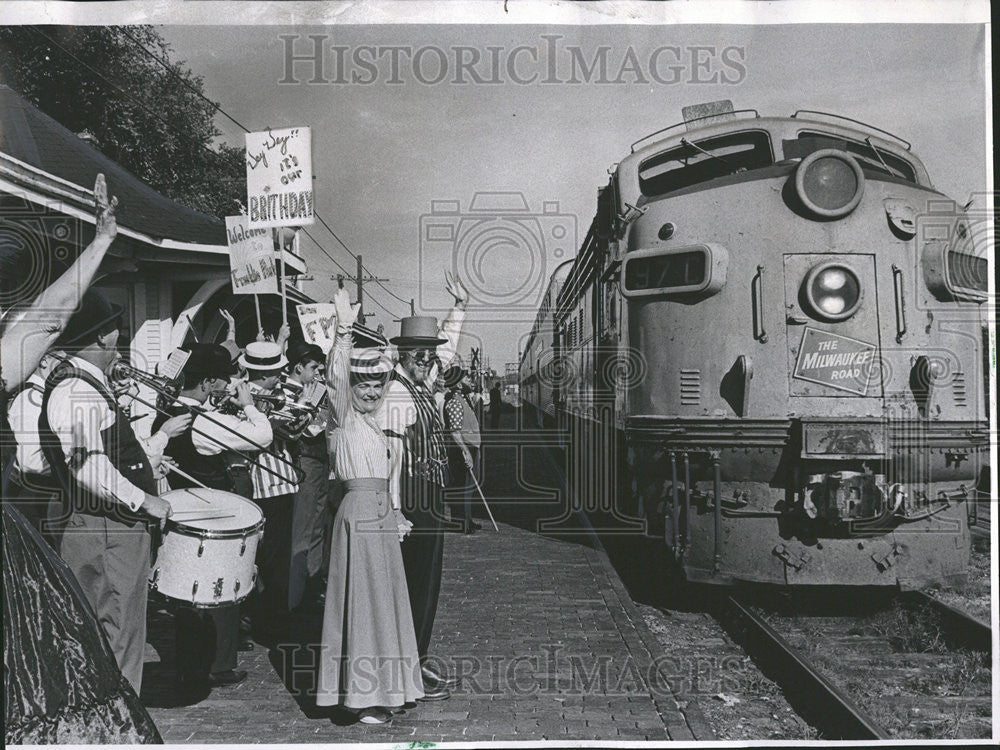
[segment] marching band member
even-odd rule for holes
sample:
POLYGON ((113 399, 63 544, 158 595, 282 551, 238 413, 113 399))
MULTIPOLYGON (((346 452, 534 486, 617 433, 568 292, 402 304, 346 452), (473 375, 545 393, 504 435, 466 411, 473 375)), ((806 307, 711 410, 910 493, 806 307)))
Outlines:
MULTIPOLYGON (((214 489, 236 492, 227 452, 256 450, 258 445, 270 445, 273 435, 269 420, 255 407, 247 385, 239 384, 233 399, 242 412, 238 416, 214 412, 211 417, 197 416, 187 428, 169 441, 165 452, 190 479, 172 471, 167 478, 173 490, 201 485, 214 489)), ((204 686, 219 686, 236 684, 246 679, 246 670, 236 670, 239 645, 240 606, 235 603, 204 610, 188 605, 178 606, 176 617, 176 650, 179 682, 183 690, 196 690, 204 686)), ((220 344, 195 344, 190 347, 191 354, 182 371, 183 385, 176 402, 164 410, 171 415, 182 415, 204 407, 212 394, 226 389, 234 369, 228 351, 220 344)), ((154 429, 167 420, 167 414, 159 414, 154 422, 154 429)))
POLYGON ((413 525, 413 532, 401 546, 419 652, 423 662, 422 671, 428 700, 447 698, 456 683, 426 661, 440 589, 443 547, 443 516, 442 497, 447 478, 447 458, 443 436, 444 430, 431 390, 436 374, 431 362, 436 350, 441 368, 447 366, 455 355, 469 295, 460 280, 447 273, 447 288, 456 303, 439 330, 433 317, 403 317, 400 335, 390 341, 397 346, 399 359, 386 386, 380 417, 383 428, 403 458, 393 476, 393 484, 398 486, 404 514, 413 525))
MULTIPOLYGON (((329 465, 325 434, 325 422, 312 418, 300 438, 290 445, 304 476, 296 494, 293 512, 289 592, 289 608, 294 609, 301 603, 310 579, 322 582, 317 577, 322 571, 324 542, 332 519, 330 512, 328 479, 329 465)), ((319 404, 320 391, 326 391, 321 379, 326 357, 319 346, 300 341, 289 346, 287 353, 289 364, 287 385, 298 392, 287 395, 295 396, 301 404, 311 397, 319 404)))
POLYGON ((391 362, 376 349, 351 351, 351 328, 360 306, 351 304, 347 291, 339 288, 334 298, 338 320, 336 343, 330 351, 327 368, 328 390, 337 427, 330 433, 337 476, 344 482, 346 492, 334 520, 330 567, 323 621, 317 700, 317 706, 343 705, 357 714, 360 722, 378 724, 391 720, 392 709, 425 697, 418 669, 419 658, 399 541, 411 526, 399 511, 399 497, 390 493, 390 466, 398 459, 373 412, 378 409, 391 362))
MULTIPOLYGON (((257 463, 251 469, 254 501, 264 513, 266 531, 257 549, 258 585, 252 616, 255 639, 268 644, 287 634, 289 603, 288 593, 294 496, 298 489, 298 476, 285 442, 297 437, 305 426, 305 419, 290 424, 272 419, 275 438, 269 451, 257 455, 257 463)), ((273 395, 287 362, 280 345, 272 342, 250 342, 237 362, 246 370, 251 394, 273 395)))
POLYGON ((60 485, 69 514, 60 542, 60 556, 66 561, 95 610, 121 670, 138 693, 141 684, 146 625, 147 577, 150 560, 150 536, 146 523, 153 518, 160 524, 171 515, 170 503, 156 496, 153 468, 112 392, 104 372, 117 358, 119 306, 110 303, 100 292, 90 289, 84 294, 79 311, 71 318, 56 345, 70 356, 47 377, 39 421, 39 433, 45 457, 60 485))

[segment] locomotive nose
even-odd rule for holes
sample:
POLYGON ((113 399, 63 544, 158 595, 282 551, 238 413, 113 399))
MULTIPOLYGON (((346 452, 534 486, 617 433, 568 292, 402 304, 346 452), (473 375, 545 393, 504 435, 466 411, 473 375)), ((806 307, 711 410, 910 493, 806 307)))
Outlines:
POLYGON ((808 210, 821 218, 839 218, 847 215, 857 207, 863 195, 865 180, 860 164, 847 152, 836 149, 822 149, 809 154, 797 167, 795 175, 795 189, 799 199, 808 210))

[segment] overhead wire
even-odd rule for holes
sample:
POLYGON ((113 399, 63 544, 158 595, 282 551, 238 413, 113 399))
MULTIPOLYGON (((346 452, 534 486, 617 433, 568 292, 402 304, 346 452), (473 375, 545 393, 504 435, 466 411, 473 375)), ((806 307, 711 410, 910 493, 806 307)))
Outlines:
MULTIPOLYGON (((149 108, 127 91, 109 79, 99 71, 76 55, 36 26, 29 26, 33 31, 84 67, 168 128, 175 133, 182 133, 179 128, 149 108)), ((192 90, 216 109, 221 112, 246 132, 252 132, 243 125, 223 111, 221 107, 209 99, 204 94, 189 86, 192 90)), ((347 274, 351 274, 310 234, 305 232, 326 257, 347 274)), ((325 221, 314 212, 314 214, 352 257, 357 261, 357 258, 334 232, 325 221)), ((386 312, 391 315, 397 315, 382 304, 375 296, 369 293, 368 297, 386 312)), ((157 59, 146 47, 127 34, 131 39, 151 56, 157 59)), ((183 82, 183 80, 174 70, 165 65, 166 70, 183 82)), ((408 303, 397 296, 403 303, 408 303)), ((210 150, 206 145, 201 147, 210 150)))
MULTIPOLYGON (((169 73, 175 77, 194 93, 208 103, 216 110, 247 133, 251 132, 249 128, 230 115, 225 110, 219 103, 213 101, 183 78, 173 67, 152 52, 139 40, 123 27, 119 29, 130 39, 146 54, 159 63, 169 73)), ((355 262, 359 262, 359 255, 355 254, 318 212, 314 210, 314 216, 352 258, 355 262)), ((368 270, 372 275, 372 281, 397 300, 405 305, 409 305, 409 301, 397 295, 385 286, 370 269, 366 269, 362 261, 361 266, 361 272, 368 270)), ((332 256, 310 235, 314 243, 332 260, 332 256)), ((339 267, 346 271, 338 262, 339 267)))

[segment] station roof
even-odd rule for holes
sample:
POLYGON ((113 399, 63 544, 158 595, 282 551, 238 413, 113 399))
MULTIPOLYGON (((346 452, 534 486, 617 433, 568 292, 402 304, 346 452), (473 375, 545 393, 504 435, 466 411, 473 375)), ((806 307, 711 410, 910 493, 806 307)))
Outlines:
MULTIPOLYGON (((97 174, 104 173, 110 195, 118 196, 119 206, 116 215, 120 235, 164 252, 164 258, 192 252, 228 256, 225 221, 182 205, 161 194, 113 160, 33 105, 7 86, 0 84, 0 190, 54 210, 73 215, 92 224, 94 207, 93 187, 97 174)), ((299 256, 285 251, 282 258, 294 272, 303 273, 306 265, 299 256)), ((148 257, 155 256, 155 252, 142 254, 148 257)))

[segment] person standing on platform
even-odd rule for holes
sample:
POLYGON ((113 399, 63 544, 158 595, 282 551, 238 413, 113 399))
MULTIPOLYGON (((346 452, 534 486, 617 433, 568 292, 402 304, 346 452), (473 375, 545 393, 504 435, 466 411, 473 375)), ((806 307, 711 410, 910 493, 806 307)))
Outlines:
MULTIPOLYGON (((207 416, 199 415, 182 433, 169 440, 166 452, 186 477, 177 472, 170 472, 167 478, 172 490, 201 486, 235 493, 227 456, 228 451, 254 451, 271 443, 273 436, 270 422, 254 405, 247 385, 240 383, 232 400, 241 412, 236 415, 214 412, 207 416)), ((180 686, 183 691, 196 691, 205 687, 237 684, 247 678, 246 670, 237 670, 240 610, 239 604, 231 603, 208 609, 200 609, 188 604, 179 604, 176 614, 176 661, 180 686)), ((178 399, 154 419, 154 430, 169 417, 199 412, 213 394, 225 390, 234 371, 228 351, 222 345, 208 343, 189 346, 191 354, 182 371, 183 385, 178 399)))
POLYGON ((502 406, 502 394, 499 380, 495 380, 489 392, 489 404, 490 426, 491 430, 498 430, 499 428, 502 406))
POLYGON ((436 350, 441 366, 447 366, 455 355, 469 294, 458 279, 447 274, 447 288, 456 303, 439 330, 433 317, 418 316, 402 318, 400 335, 390 341, 397 346, 399 360, 390 376, 380 413, 383 427, 403 459, 394 471, 393 486, 398 485, 404 515, 413 525, 413 531, 401 545, 427 700, 447 698, 457 682, 427 658, 441 583, 443 544, 443 489, 447 482, 447 457, 444 440, 444 429, 433 396, 432 387, 437 373, 431 364, 436 350))
POLYGON ((472 399, 473 385, 469 373, 455 364, 444 373, 444 381, 448 391, 444 407, 445 427, 451 441, 449 449, 449 464, 452 488, 461 488, 463 493, 464 515, 462 529, 465 534, 470 534, 481 529, 481 525, 472 520, 472 502, 475 491, 473 476, 478 482, 481 476, 481 444, 480 425, 472 399))
MULTIPOLYGON (((295 497, 293 513, 289 592, 289 608, 296 609, 307 595, 318 600, 324 595, 325 578, 322 566, 325 543, 332 520, 329 499, 329 478, 330 467, 326 442, 326 425, 323 419, 312 419, 310 414, 310 423, 292 447, 296 449, 294 457, 304 476, 295 497)), ((303 342, 298 342, 289 346, 287 356, 289 363, 287 387, 297 391, 296 398, 301 403, 309 401, 318 405, 327 397, 320 392, 326 390, 322 380, 325 359, 321 347, 303 342)))
POLYGON ((61 537, 59 553, 75 575, 98 616, 123 674, 138 693, 141 686, 146 627, 147 579, 150 557, 149 523, 161 524, 171 515, 170 503, 156 496, 153 468, 118 403, 104 373, 117 357, 119 306, 110 303, 100 292, 92 289, 84 294, 79 311, 71 318, 56 345, 70 356, 47 377, 39 422, 39 433, 45 457, 59 483, 69 515, 61 537))
MULTIPOLYGON (((269 417, 275 437, 270 449, 255 456, 258 463, 251 467, 254 502, 259 505, 265 516, 265 532, 257 549, 258 583, 251 614, 254 639, 269 645, 289 635, 289 577, 294 499, 299 483, 298 471, 287 448, 287 442, 297 438, 306 423, 295 424, 269 417)), ((281 372, 288 363, 280 345, 272 342, 251 342, 237 362, 247 373, 251 395, 277 396, 281 372)))
POLYGON ((351 304, 347 291, 339 288, 334 298, 338 319, 336 341, 328 357, 327 378, 332 412, 338 426, 329 434, 336 472, 346 491, 334 520, 330 567, 323 623, 317 702, 318 706, 341 705, 355 712, 362 723, 384 723, 391 720, 393 709, 425 697, 400 542, 412 526, 400 512, 399 496, 390 489, 390 467, 400 459, 373 414, 378 409, 392 364, 378 349, 351 350, 351 328, 360 306, 351 304))

